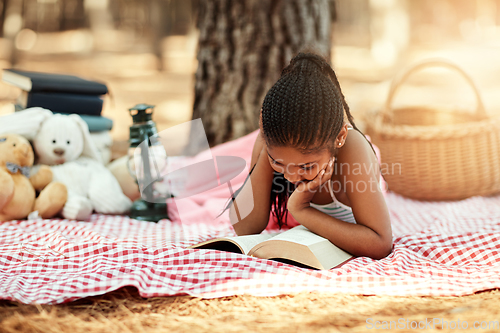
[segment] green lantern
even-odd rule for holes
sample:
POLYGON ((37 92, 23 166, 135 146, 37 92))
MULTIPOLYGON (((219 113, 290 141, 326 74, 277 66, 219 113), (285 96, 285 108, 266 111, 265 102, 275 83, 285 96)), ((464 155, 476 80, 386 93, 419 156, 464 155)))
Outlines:
POLYGON ((139 220, 156 222, 162 219, 168 219, 166 199, 170 196, 165 189, 165 185, 161 176, 162 169, 166 166, 167 158, 164 147, 158 139, 156 124, 152 119, 154 106, 146 104, 139 104, 129 109, 133 120, 133 124, 130 128, 128 158, 128 166, 129 172, 138 185, 141 193, 141 198, 135 201, 132 206, 129 217, 139 220), (158 188, 163 189, 158 192, 158 188))

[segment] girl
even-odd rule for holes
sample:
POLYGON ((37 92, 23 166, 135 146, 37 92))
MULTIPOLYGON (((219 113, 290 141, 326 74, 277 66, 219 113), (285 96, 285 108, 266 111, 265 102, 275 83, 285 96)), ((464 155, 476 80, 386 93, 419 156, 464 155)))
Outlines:
POLYGON ((392 234, 389 213, 379 185, 380 169, 372 146, 355 125, 333 70, 322 57, 311 53, 299 53, 283 71, 280 78, 265 96, 260 115, 260 132, 254 145, 249 178, 237 192, 230 208, 230 220, 237 235, 256 234, 262 232, 268 224, 271 207, 280 227, 286 222, 287 212, 291 213, 295 220, 313 232, 328 239, 334 244, 355 256, 366 256, 377 259, 387 256, 392 250, 392 234))

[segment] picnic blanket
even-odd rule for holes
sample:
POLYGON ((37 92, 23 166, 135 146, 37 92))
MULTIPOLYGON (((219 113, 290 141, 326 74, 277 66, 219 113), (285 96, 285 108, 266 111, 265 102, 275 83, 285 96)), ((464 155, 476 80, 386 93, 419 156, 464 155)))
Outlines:
MULTIPOLYGON (((58 219, 44 220, 23 220, 0 223, 0 299, 14 300, 25 303, 60 303, 109 292, 124 286, 135 286, 142 297, 188 295, 210 298, 241 294, 265 296, 311 291, 373 295, 401 295, 458 296, 500 287, 500 195, 449 202, 424 202, 411 200, 390 192, 385 194, 393 225, 394 247, 390 255, 380 260, 358 257, 338 268, 327 271, 316 271, 238 254, 209 250, 186 249, 189 245, 218 236, 233 235, 233 231, 228 225, 227 211, 218 216, 229 195, 227 183, 201 193, 169 203, 170 220, 162 220, 158 223, 142 222, 123 216, 93 215, 88 222, 58 219)), ((230 155, 244 157, 248 164, 256 132, 239 139, 221 145, 198 155, 194 159, 203 159, 230 155)), ((246 176, 247 169, 231 181, 233 190, 241 186, 246 176)), ((274 231, 275 225, 271 223, 265 232, 274 231)))

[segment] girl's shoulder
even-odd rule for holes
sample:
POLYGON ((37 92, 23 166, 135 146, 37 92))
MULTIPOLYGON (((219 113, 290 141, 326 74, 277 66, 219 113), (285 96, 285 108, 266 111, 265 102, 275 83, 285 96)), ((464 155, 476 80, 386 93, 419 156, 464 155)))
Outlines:
POLYGON ((355 129, 349 130, 344 144, 338 151, 337 158, 337 162, 341 164, 341 166, 350 166, 350 168, 354 167, 358 165, 365 169, 363 166, 366 165, 368 168, 365 170, 370 170, 369 166, 374 164, 378 165, 378 161, 376 156, 368 140, 362 133, 355 129))
POLYGON ((339 155, 341 154, 345 155, 349 155, 354 152, 356 152, 361 148, 362 152, 369 153, 367 156, 371 156, 371 155, 375 156, 369 141, 362 133, 357 130, 353 128, 349 128, 348 133, 346 137, 344 145, 339 149, 339 155))

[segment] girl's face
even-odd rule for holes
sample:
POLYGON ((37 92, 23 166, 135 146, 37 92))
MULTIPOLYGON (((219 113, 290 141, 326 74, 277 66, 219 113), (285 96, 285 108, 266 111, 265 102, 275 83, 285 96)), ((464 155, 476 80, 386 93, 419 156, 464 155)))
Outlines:
POLYGON ((283 174, 288 181, 294 184, 303 181, 309 181, 315 178, 320 171, 325 168, 329 161, 334 157, 328 149, 324 149, 316 153, 309 153, 305 154, 292 147, 274 147, 268 146, 267 149, 269 163, 274 170, 283 174))

